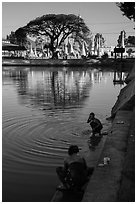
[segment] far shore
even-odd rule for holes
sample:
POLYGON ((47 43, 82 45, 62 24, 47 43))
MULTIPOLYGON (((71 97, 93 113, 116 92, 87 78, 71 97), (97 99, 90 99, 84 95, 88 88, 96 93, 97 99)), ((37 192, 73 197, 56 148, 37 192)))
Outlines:
POLYGON ((2 66, 44 66, 49 67, 49 66, 72 67, 82 67, 80 66, 89 67, 112 67, 112 68, 116 67, 116 65, 122 64, 122 67, 127 68, 133 67, 132 66, 135 61, 135 59, 133 58, 125 58, 121 60, 120 58, 115 60, 114 58, 110 58, 104 59, 100 58, 92 59, 66 59, 68 60, 62 59, 29 59, 15 58, 11 58, 3 57, 2 60, 2 66))

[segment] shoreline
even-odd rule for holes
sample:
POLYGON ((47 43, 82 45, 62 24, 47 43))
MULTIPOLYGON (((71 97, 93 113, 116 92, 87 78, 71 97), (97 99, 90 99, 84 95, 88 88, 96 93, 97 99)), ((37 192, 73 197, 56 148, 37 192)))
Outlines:
POLYGON ((134 58, 124 59, 122 61, 119 59, 115 60, 114 58, 102 59, 101 58, 95 59, 67 59, 69 60, 59 59, 56 60, 52 59, 23 59, 5 58, 3 56, 2 61, 2 66, 42 66, 49 67, 53 66, 60 67, 82 67, 80 66, 87 67, 104 67, 119 68, 119 66, 122 62, 122 68, 127 68, 132 67, 135 61, 135 59, 134 58))
POLYGON ((134 111, 127 111, 123 110, 117 112, 116 116, 112 124, 111 130, 108 136, 98 164, 102 162, 104 157, 110 157, 110 164, 103 166, 97 166, 95 171, 92 176, 88 184, 88 186, 83 197, 82 202, 124 202, 134 202, 134 165, 134 141, 135 140, 131 141, 133 138, 131 134, 131 128, 133 133, 134 127, 131 127, 131 121, 133 117, 134 111), (123 121, 123 123, 119 123, 119 121, 123 121), (130 140, 130 145, 129 143, 130 140), (131 151, 132 148, 132 153, 131 151))

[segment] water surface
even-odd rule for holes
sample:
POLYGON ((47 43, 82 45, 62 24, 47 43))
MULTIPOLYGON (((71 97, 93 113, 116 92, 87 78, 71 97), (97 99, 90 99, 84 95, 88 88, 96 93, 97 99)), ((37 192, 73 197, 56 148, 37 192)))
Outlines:
MULTIPOLYGON (((88 161, 89 152, 88 141, 91 131, 89 126, 86 122, 90 111, 94 112, 104 125, 104 132, 110 125, 105 118, 110 116, 112 107, 116 100, 120 90, 124 85, 119 84, 114 85, 113 81, 114 77, 114 72, 91 68, 67 68, 23 67, 3 67, 2 74, 3 74, 2 87, 2 110, 3 114, 2 119, 2 153, 3 159, 2 163, 3 177, 3 201, 11 202, 15 201, 22 202, 30 202, 41 201, 46 202, 50 201, 52 196, 59 181, 56 175, 56 167, 62 164, 68 148, 70 144, 77 144, 80 148, 81 154, 83 154, 88 161)), ((91 153, 90 165, 94 165, 97 157, 97 151, 91 153)), ((122 72, 122 77, 125 78, 127 74, 122 72)), ((102 146, 97 147, 98 151, 102 146)), ((119 72, 116 76, 119 77, 119 72)))

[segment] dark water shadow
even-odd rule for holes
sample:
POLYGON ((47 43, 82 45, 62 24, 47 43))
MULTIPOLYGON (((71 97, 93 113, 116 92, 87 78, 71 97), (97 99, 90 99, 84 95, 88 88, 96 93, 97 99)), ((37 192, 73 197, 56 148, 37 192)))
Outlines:
POLYGON ((94 135, 96 136, 91 136, 88 142, 89 146, 89 148, 93 151, 97 150, 96 149, 96 148, 100 142, 103 136, 104 135, 94 135))

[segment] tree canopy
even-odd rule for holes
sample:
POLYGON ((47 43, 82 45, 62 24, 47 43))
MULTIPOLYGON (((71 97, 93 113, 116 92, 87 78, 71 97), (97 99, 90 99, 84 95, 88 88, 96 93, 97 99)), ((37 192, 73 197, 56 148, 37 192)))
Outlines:
POLYGON ((131 20, 133 19, 135 22, 135 2, 119 2, 121 3, 116 3, 116 4, 120 9, 123 13, 123 15, 124 15, 131 20))
POLYGON ((24 32, 29 35, 38 37, 42 37, 44 36, 49 38, 50 40, 49 46, 51 51, 54 53, 55 52, 57 48, 59 48, 66 38, 73 34, 73 38, 80 39, 88 40, 89 39, 90 31, 88 27, 86 25, 83 19, 79 16, 77 16, 73 14, 65 15, 67 14, 48 14, 37 18, 31 21, 25 26, 22 28, 20 28, 16 31, 16 33, 24 36, 24 32), (22 29, 23 33, 22 34, 18 31, 21 31, 21 29, 22 29))
POLYGON ((16 40, 19 45, 23 45, 23 44, 26 40, 26 32, 24 28, 20 28, 15 31, 16 40))
POLYGON ((126 43, 131 45, 134 46, 135 46, 135 36, 128 36, 127 41, 126 43))

